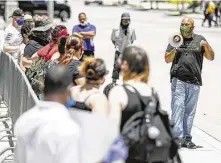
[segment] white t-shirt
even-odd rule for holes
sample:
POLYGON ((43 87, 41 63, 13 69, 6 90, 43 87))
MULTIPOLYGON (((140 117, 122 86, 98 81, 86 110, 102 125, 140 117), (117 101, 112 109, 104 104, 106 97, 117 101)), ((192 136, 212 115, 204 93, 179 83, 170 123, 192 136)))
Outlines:
POLYGON ((70 114, 66 107, 56 102, 42 101, 39 104, 29 110, 21 115, 16 122, 14 130, 17 139, 17 143, 15 155, 15 159, 17 163, 80 163, 80 146, 79 148, 81 131, 79 125, 72 119, 70 114))
POLYGON ((21 30, 16 28, 13 26, 11 25, 13 24, 9 24, 6 28, 5 30, 4 37, 4 44, 7 44, 11 46, 19 46, 23 43, 23 39, 21 34, 21 30))
POLYGON ((7 48, 7 46, 19 46, 18 51, 16 53, 14 52, 11 53, 11 55, 12 53, 15 59, 19 59, 20 58, 20 54, 23 54, 24 49, 23 38, 21 34, 21 30, 16 28, 10 24, 6 27, 4 34, 4 38, 3 42, 1 46, 1 50, 4 51, 3 49, 4 49, 3 47, 7 48))

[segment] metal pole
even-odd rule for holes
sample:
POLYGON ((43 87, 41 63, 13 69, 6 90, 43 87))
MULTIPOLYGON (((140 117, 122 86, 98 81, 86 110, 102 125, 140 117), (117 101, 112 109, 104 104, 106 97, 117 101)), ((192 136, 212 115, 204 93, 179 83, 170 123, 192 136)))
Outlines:
POLYGON ((11 16, 11 15, 16 8, 18 8, 18 2, 15 0, 6 0, 5 3, 5 11, 4 16, 5 14, 5 20, 6 26, 11 22, 11 18, 8 17, 11 16))
POLYGON ((54 0, 48 0, 48 13, 49 19, 53 20, 54 16, 54 0))

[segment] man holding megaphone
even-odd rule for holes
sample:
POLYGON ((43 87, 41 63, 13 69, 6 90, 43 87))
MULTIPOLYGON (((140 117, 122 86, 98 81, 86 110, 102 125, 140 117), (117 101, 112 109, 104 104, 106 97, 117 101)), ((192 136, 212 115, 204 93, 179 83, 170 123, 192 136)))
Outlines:
POLYGON ((205 58, 212 61, 214 58, 214 53, 212 49, 204 37, 200 35, 193 33, 194 27, 194 20, 191 18, 184 18, 181 23, 180 30, 180 34, 176 34, 170 37, 169 44, 166 50, 165 57, 166 64, 172 62, 172 66, 170 71, 171 79, 171 84, 172 100, 171 104, 172 112, 172 120, 174 127, 174 135, 181 140, 181 146, 186 148, 193 149, 198 148, 192 141, 191 131, 196 110, 197 103, 200 90, 200 86, 202 86, 202 80, 201 75, 203 63, 203 58, 205 58))

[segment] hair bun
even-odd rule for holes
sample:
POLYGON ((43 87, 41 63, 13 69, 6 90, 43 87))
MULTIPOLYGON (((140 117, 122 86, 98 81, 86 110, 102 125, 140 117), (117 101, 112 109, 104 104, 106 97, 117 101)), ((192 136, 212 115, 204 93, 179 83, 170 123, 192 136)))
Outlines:
POLYGON ((90 69, 90 68, 94 70, 95 70, 96 66, 96 63, 92 63, 88 65, 88 69, 90 69))
POLYGON ((93 77, 95 75, 95 71, 93 69, 89 68, 87 71, 86 75, 88 76, 86 77, 93 77))

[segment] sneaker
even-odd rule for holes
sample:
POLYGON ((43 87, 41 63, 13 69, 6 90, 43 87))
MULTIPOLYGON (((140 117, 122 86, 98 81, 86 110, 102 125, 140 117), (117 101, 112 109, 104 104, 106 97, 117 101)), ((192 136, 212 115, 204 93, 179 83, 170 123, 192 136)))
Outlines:
POLYGON ((182 143, 181 147, 191 149, 195 149, 198 147, 190 140, 186 140, 182 143))

